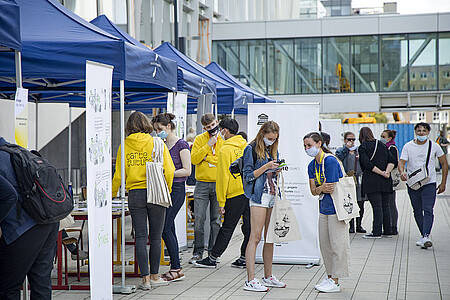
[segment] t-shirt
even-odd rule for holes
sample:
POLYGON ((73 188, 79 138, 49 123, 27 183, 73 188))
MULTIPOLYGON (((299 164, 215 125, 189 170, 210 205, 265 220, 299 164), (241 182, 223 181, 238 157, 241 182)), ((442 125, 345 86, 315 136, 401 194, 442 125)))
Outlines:
MULTIPOLYGON (((316 159, 311 161, 308 166, 308 172, 309 178, 315 180, 316 187, 322 185, 326 177, 327 183, 331 183, 338 182, 343 175, 339 164, 336 158, 330 155, 324 158, 322 164, 317 163, 316 159), (320 184, 319 182, 318 177, 316 173, 320 176, 320 184)), ((336 214, 335 208, 330 194, 325 193, 319 203, 319 209, 321 214, 328 215, 336 214)))
MULTIPOLYGON (((175 144, 169 151, 176 170, 182 169, 183 167, 180 155, 180 153, 183 149, 187 149, 189 150, 190 148, 188 144, 185 140, 181 139, 179 139, 175 144)), ((187 180, 187 177, 174 177, 173 182, 183 182, 187 180)))
MULTIPOLYGON (((416 144, 414 140, 405 144, 402 150, 401 154, 400 159, 407 161, 407 169, 409 173, 420 168, 426 164, 426 160, 428 151, 429 143, 429 139, 425 144, 421 145, 416 144)), ((428 172, 431 179, 430 179, 429 183, 433 183, 437 181, 436 180, 435 157, 440 157, 444 155, 443 151, 440 146, 436 143, 432 141, 432 146, 430 155, 430 159, 428 165, 428 172)))

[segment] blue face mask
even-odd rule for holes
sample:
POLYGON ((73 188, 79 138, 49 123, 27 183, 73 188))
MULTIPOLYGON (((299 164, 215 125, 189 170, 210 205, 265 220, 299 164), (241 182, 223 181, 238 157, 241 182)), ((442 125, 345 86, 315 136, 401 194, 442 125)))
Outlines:
POLYGON ((427 140, 428 139, 428 135, 423 136, 419 136, 418 134, 417 139, 418 141, 423 142, 427 140))
POLYGON ((165 139, 167 138, 168 134, 168 132, 167 134, 164 130, 160 132, 156 135, 159 137, 164 140, 165 139))

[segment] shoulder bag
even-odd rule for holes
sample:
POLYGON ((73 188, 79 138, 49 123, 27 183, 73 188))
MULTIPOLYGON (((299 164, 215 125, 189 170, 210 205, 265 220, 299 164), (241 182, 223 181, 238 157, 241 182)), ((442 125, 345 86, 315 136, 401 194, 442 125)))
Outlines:
POLYGON ((423 186, 429 182, 431 178, 429 177, 428 166, 428 165, 430 158, 432 144, 431 139, 428 144, 428 151, 427 155, 426 162, 423 166, 415 170, 409 171, 408 169, 408 173, 407 184, 411 189, 416 190, 420 189, 423 186))
POLYGON ((158 137, 154 137, 153 140, 154 142, 152 154, 152 162, 146 162, 147 193, 147 203, 150 203, 166 207, 172 206, 171 196, 164 175, 164 170, 163 166, 164 158, 163 154, 164 152, 164 142, 158 137))
MULTIPOLYGON (((406 189, 406 184, 405 182, 401 180, 401 176, 400 172, 397 167, 390 172, 393 184, 393 189, 396 190, 402 190, 406 189)), ((391 145, 388 149, 388 151, 391 147, 395 147, 397 154, 397 161, 399 160, 398 149, 393 145, 391 145)))

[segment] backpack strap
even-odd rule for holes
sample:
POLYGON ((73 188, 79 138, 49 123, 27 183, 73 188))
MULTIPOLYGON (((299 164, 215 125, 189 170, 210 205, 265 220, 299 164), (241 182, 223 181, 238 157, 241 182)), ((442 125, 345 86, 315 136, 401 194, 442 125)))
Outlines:
POLYGON ((376 141, 374 151, 371 158, 369 159, 372 160, 373 159, 377 151, 378 145, 378 141, 376 138, 376 141))
POLYGON ((426 166, 427 176, 429 172, 428 171, 428 166, 430 158, 432 145, 432 141, 430 139, 428 145, 428 150, 426 162, 426 166))

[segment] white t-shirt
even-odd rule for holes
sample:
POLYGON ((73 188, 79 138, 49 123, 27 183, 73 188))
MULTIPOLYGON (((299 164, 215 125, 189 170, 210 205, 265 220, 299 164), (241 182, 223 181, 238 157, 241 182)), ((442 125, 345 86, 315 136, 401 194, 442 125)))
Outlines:
MULTIPOLYGON (((414 140, 405 144, 402 150, 401 154, 400 159, 407 161, 407 168, 410 172, 418 169, 425 165, 428 151, 429 139, 425 144, 421 145, 415 144, 414 140)), ((440 157, 444 155, 442 148, 436 143, 432 141, 432 146, 430 155, 430 159, 428 165, 428 172, 431 179, 430 179, 429 183, 433 183, 436 182, 436 170, 435 165, 436 157, 440 157)))

